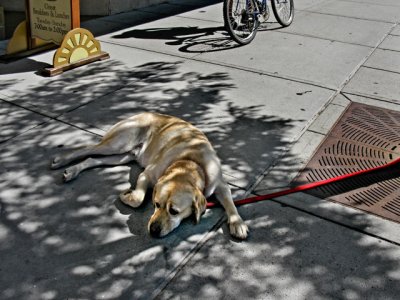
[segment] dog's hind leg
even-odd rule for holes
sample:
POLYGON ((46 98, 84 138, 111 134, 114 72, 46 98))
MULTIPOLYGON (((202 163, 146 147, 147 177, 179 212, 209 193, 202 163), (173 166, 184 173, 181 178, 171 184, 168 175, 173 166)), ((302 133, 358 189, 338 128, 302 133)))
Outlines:
POLYGON ((145 197, 146 191, 149 185, 150 181, 148 176, 144 170, 139 176, 134 190, 130 189, 129 189, 125 191, 120 194, 120 200, 127 205, 128 205, 135 208, 141 205, 142 204, 145 197))
POLYGON ((84 158, 91 155, 102 155, 105 149, 101 146, 101 142, 100 144, 93 145, 89 145, 79 149, 74 150, 66 154, 54 157, 54 158, 51 163, 51 167, 52 169, 56 169, 64 166, 76 160, 84 158))
POLYGON ((146 132, 145 128, 123 126, 127 122, 120 122, 107 132, 100 143, 88 146, 72 151, 69 153, 55 157, 52 161, 51 166, 52 169, 56 169, 66 165, 76 160, 82 159, 89 156, 98 155, 111 155, 127 153, 137 153, 143 145, 143 140, 146 132))
POLYGON ((135 155, 129 153, 129 154, 114 155, 110 156, 93 158, 89 158, 77 164, 66 169, 63 174, 63 178, 65 182, 71 181, 79 175, 83 171, 90 168, 94 168, 100 166, 113 166, 122 165, 134 160, 135 160, 135 155))

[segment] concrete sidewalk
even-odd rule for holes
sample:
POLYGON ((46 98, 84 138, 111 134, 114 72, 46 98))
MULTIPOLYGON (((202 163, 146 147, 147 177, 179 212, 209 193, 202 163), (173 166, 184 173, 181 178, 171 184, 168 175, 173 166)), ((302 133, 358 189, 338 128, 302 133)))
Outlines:
POLYGON ((239 47, 229 40, 223 28, 222 2, 213 0, 172 0, 163 4, 87 22, 81 25, 94 32, 112 59, 82 67, 53 78, 43 78, 36 72, 50 63, 53 52, 36 55, 0 66, 0 258, 0 299, 324 299, 397 299, 400 294, 400 224, 304 194, 298 194, 238 208, 251 230, 248 240, 241 242, 231 239, 220 208, 208 210, 196 226, 189 220, 164 239, 152 239, 147 232, 147 222, 152 212, 150 201, 135 210, 125 206, 118 200, 118 194, 134 182, 139 170, 136 165, 89 170, 72 182, 65 185, 61 179, 62 170, 49 170, 50 157, 81 145, 97 141, 112 124, 139 111, 155 111, 181 117, 193 123, 205 132, 215 147, 224 165, 223 170, 236 199, 285 188, 302 168, 351 101, 359 102, 400 111, 400 3, 396 0, 295 0, 296 14, 292 26, 282 29, 272 18, 249 46, 239 47))

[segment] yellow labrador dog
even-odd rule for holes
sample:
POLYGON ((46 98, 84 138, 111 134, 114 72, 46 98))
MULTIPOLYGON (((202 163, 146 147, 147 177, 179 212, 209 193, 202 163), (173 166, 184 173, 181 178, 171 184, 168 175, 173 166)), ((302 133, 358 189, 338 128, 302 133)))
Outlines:
POLYGON ((105 135, 99 144, 88 146, 65 155, 54 158, 51 165, 54 169, 67 165, 73 161, 94 155, 81 162, 66 169, 64 173, 64 181, 69 181, 77 177, 79 173, 86 169, 103 165, 120 165, 135 160, 145 169, 139 176, 134 190, 128 189, 120 194, 120 198, 123 203, 132 207, 137 207, 141 205, 144 199, 147 188, 153 186, 153 202, 155 210, 148 224, 148 230, 153 237, 161 237, 166 235, 176 228, 184 218, 194 214, 197 222, 206 208, 206 198, 215 193, 217 199, 222 205, 227 213, 230 232, 232 236, 241 239, 246 239, 248 232, 248 228, 239 215, 232 199, 230 189, 222 176, 220 161, 206 136, 199 130, 189 123, 175 117, 153 113, 141 113, 124 120, 113 126, 105 135))

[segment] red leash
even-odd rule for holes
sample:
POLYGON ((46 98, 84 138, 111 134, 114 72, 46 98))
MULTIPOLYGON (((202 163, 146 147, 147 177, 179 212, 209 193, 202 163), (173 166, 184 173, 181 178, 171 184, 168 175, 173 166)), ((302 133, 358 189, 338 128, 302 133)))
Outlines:
MULTIPOLYGON (((343 180, 362 175, 382 170, 393 166, 400 163, 400 158, 384 165, 363 170, 358 171, 353 173, 342 175, 336 177, 315 182, 306 184, 280 191, 264 195, 256 196, 235 201, 234 202, 236 206, 267 200, 298 192, 309 190, 315 188, 343 180)), ((219 206, 219 203, 209 202, 207 204, 207 208, 211 208, 219 206)))

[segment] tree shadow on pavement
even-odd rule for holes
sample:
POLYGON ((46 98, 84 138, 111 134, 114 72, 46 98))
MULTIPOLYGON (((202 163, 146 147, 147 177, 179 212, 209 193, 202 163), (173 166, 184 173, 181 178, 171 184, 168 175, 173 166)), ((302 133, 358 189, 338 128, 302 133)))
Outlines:
MULTIPOLYGON (((196 227, 189 219, 169 236, 159 240, 151 238, 147 232, 147 222, 152 212, 150 200, 142 207, 136 210, 125 207, 118 199, 118 193, 129 186, 129 166, 90 170, 82 174, 73 182, 65 184, 61 180, 62 170, 49 170, 51 158, 60 153, 84 144, 97 142, 101 133, 117 121, 140 111, 156 111, 181 117, 194 123, 204 130, 219 152, 229 167, 242 173, 253 170, 255 156, 274 155, 274 146, 263 140, 263 132, 279 129, 276 143, 284 145, 285 141, 279 141, 279 134, 291 127, 291 120, 283 120, 260 113, 261 106, 238 106, 221 94, 236 88, 228 73, 184 71, 181 62, 164 62, 154 61, 130 68, 110 60, 67 73, 57 78, 44 78, 20 91, 16 91, 19 81, 7 87, 11 95, 9 101, 3 103, 16 111, 9 122, 19 126, 8 126, 8 139, 1 144, 0 198, 1 214, 0 254, 2 258, 1 274, 1 299, 31 298, 42 299, 73 298, 115 298, 127 292, 134 298, 145 298, 158 287, 219 221, 223 215, 221 210, 208 211, 196 227), (251 158, 244 156, 247 142, 254 142, 264 143, 251 158), (40 119, 32 125, 33 116, 40 119)), ((261 169, 253 172, 249 181, 254 180, 261 169)))
POLYGON ((1 64, 0 73, 0 75, 4 75, 11 74, 28 72, 40 70, 46 68, 51 67, 51 65, 47 63, 41 62, 32 59, 26 58, 22 58, 24 59, 20 59, 13 61, 9 62, 6 64, 1 64), (9 67, 7 66, 12 66, 13 67, 9 67))
MULTIPOLYGON (((240 210, 252 230, 248 241, 241 243, 230 242, 222 235, 217 235, 205 244, 201 248, 191 260, 158 295, 157 299, 170 299, 177 295, 183 299, 201 299, 205 298, 220 299, 391 299, 397 299, 399 292, 399 247, 341 225, 274 201, 242 206, 240 210)), ((361 212, 353 211, 352 216, 360 229, 366 229, 372 225, 361 212)), ((314 206, 319 207, 317 202, 314 206)))
MULTIPOLYGON (((265 106, 246 101, 239 103, 227 97, 238 87, 227 71, 195 70, 181 61, 153 61, 130 67, 113 60, 96 63, 55 78, 43 79, 13 95, 8 104, 17 104, 15 110, 29 107, 31 114, 38 112, 45 118, 31 127, 31 115, 17 114, 13 120, 23 126, 9 127, 9 139, 0 145, 0 256, 2 260, 0 271, 0 299, 124 298, 133 299, 147 299, 168 281, 182 263, 186 263, 191 254, 220 221, 223 214, 221 208, 207 211, 199 225, 194 226, 189 219, 165 239, 152 239, 146 231, 147 222, 152 212, 150 200, 137 210, 126 207, 118 200, 118 194, 129 186, 130 166, 88 170, 74 181, 64 185, 61 179, 62 170, 50 171, 49 166, 52 156, 84 144, 97 142, 103 132, 118 121, 140 111, 154 111, 174 115, 192 122, 206 133, 221 158, 230 183, 242 190, 252 185, 260 174, 289 146, 286 136, 297 120, 285 119, 269 115, 265 106)), ((262 297, 270 292, 285 298, 284 288, 303 283, 311 296, 332 298, 345 287, 347 292, 365 299, 372 292, 391 286, 389 280, 394 280, 398 269, 398 261, 392 249, 386 245, 372 247, 369 240, 352 231, 342 232, 316 218, 272 204, 239 208, 243 216, 250 224, 251 236, 242 244, 231 240, 228 233, 219 233, 201 248, 193 261, 201 270, 199 274, 183 271, 184 277, 179 277, 164 289, 164 295, 177 292, 182 298, 201 298, 211 291, 219 298, 235 298, 262 297), (351 267, 343 266, 349 255, 354 257, 351 267), (338 256, 332 256, 331 247, 338 247, 338 256)))

